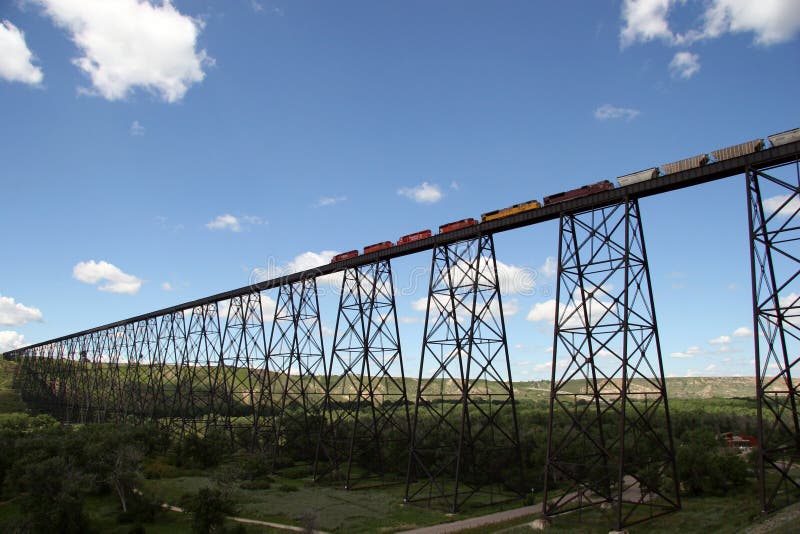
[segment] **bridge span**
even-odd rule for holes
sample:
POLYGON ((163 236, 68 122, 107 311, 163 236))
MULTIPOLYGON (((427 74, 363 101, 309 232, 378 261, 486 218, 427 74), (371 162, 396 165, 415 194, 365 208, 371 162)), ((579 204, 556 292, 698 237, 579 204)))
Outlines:
POLYGON ((800 140, 789 143, 475 225, 254 284, 6 352, 4 357, 19 362, 16 382, 27 402, 68 422, 128 421, 157 423, 179 440, 192 436, 224 435, 232 446, 262 451, 277 467, 286 457, 307 463, 315 479, 354 489, 399 482, 405 484, 405 501, 450 509, 523 497, 528 492, 494 246, 493 234, 552 220, 559 220, 558 272, 543 511, 550 516, 588 506, 612 506, 616 529, 680 508, 680 494, 659 339, 639 199, 743 174, 747 191, 759 421, 761 502, 764 512, 800 497, 800 485, 792 463, 800 457, 797 372, 800 343, 799 298, 793 291, 800 275, 800 140), (391 259, 432 250, 426 317, 419 372, 413 389, 404 369, 394 294, 391 259), (339 271, 344 273, 332 348, 324 350, 316 279, 339 271), (262 292, 278 288, 278 299, 270 321, 265 315, 262 292), (779 192, 779 209, 765 209, 764 189, 779 192), (557 359, 569 362, 559 369, 557 359))

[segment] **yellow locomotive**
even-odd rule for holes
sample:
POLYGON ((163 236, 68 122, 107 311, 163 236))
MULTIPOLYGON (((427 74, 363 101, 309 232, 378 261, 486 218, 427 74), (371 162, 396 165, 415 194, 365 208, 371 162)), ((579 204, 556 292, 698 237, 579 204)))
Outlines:
POLYGON ((494 220, 535 209, 541 208, 541 204, 536 200, 532 200, 522 203, 516 204, 507 208, 492 211, 482 214, 481 218, 481 222, 486 222, 494 220))

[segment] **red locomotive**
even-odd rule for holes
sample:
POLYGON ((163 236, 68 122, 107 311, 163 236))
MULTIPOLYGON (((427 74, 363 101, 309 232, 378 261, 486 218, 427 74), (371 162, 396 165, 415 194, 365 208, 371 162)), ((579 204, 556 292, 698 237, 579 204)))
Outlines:
POLYGON ((358 250, 353 250, 351 251, 345 252, 337 255, 332 258, 330 263, 334 263, 356 257, 359 255, 358 250))
POLYGON ((607 190, 614 189, 613 184, 607 180, 603 180, 594 184, 582 186, 582 187, 568 191, 559 193, 544 197, 543 202, 544 205, 549 205, 601 192, 607 190))
POLYGON ((367 254, 388 248, 389 248, 395 245, 390 241, 386 241, 384 242, 378 243, 368 246, 364 248, 363 254, 367 254))
POLYGON ((440 234, 449 232, 453 231, 467 227, 477 225, 478 221, 473 218, 467 218, 440 226, 440 234))
POLYGON ((430 229, 428 229, 421 231, 400 237, 397 242, 397 245, 400 245, 424 239, 431 237, 432 233, 430 229))

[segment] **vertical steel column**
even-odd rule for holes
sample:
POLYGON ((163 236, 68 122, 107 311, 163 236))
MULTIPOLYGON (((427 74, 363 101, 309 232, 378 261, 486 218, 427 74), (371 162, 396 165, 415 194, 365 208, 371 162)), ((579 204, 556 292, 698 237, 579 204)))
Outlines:
POLYGON ((270 446, 275 462, 281 454, 288 454, 294 459, 313 462, 315 456, 317 439, 322 418, 322 407, 324 402, 326 367, 316 284, 314 277, 280 287, 270 338, 268 354, 270 389, 274 399, 275 413, 275 424, 270 446))
POLYGON ((635 199, 612 206, 561 216, 550 405, 547 464, 545 469, 544 512, 549 516, 603 503, 610 504, 616 530, 680 508, 678 480, 657 325, 639 207, 635 199))
POLYGON ((412 436, 405 494, 405 502, 420 502, 446 508, 455 513, 470 499, 483 504, 520 497, 525 491, 518 427, 497 268, 495 260, 493 239, 490 235, 435 247, 433 253, 424 337, 412 429, 412 436))
POLYGON ((324 409, 324 421, 318 442, 314 473, 317 480, 329 477, 342 482, 347 490, 372 484, 376 474, 378 484, 390 482, 386 475, 405 475, 410 425, 404 370, 401 352, 390 261, 384 261, 345 270, 343 280, 333 346, 328 372, 324 409), (357 466, 358 474, 354 474, 353 466, 357 466))
POLYGON ((798 383, 800 339, 800 239, 800 164, 795 162, 771 169, 767 172, 749 169, 746 173, 752 276, 756 386, 758 407, 759 471, 760 497, 762 512, 767 512, 800 499, 800 484, 797 464, 800 459, 800 424, 798 420, 798 383))

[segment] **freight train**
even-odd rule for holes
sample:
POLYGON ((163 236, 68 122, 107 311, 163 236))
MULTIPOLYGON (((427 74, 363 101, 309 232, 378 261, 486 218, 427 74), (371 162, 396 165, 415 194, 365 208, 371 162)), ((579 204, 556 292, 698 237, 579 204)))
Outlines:
MULTIPOLYGON (((762 138, 754 140, 688 158, 617 177, 617 183, 622 187, 649 180, 660 176, 698 168, 713 162, 718 162, 756 152, 764 148, 766 144, 762 138)), ((541 204, 536 199, 482 214, 480 222, 487 222, 504 218, 516 214, 539 209, 543 206, 547 206, 590 195, 603 191, 614 189, 614 185, 607 180, 588 185, 571 190, 545 196, 541 204)), ((432 237, 432 231, 427 229, 400 237, 395 245, 390 240, 365 247, 362 254, 366 254, 432 237)), ((783 145, 800 140, 800 127, 768 136, 771 147, 783 145)), ((478 221, 472 217, 439 226, 439 233, 442 234, 464 228, 477 225, 478 221)), ((334 263, 359 256, 358 249, 335 255, 330 262, 334 263)))

